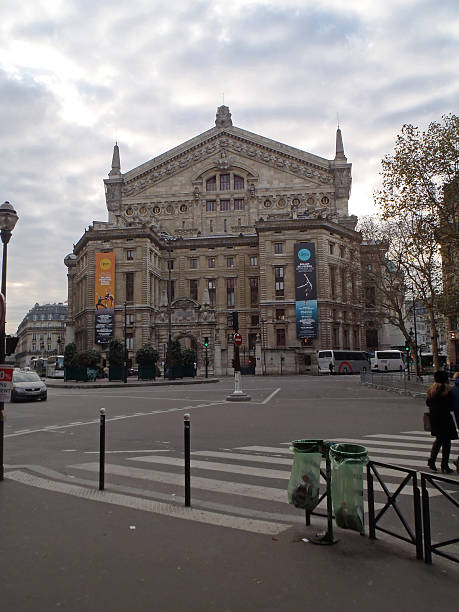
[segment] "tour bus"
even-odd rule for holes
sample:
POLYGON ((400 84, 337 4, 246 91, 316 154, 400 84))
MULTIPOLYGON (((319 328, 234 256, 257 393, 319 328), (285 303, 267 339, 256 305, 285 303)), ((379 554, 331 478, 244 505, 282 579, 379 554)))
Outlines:
POLYGON ((399 371, 397 372, 404 371, 405 367, 402 352, 398 350, 386 350, 378 351, 378 350, 371 354, 371 370, 380 372, 399 371))
POLYGON ((45 377, 47 368, 48 358, 46 357, 33 357, 30 362, 30 366, 33 371, 37 372, 38 376, 45 377))
POLYGON ((363 370, 369 370, 370 366, 369 358, 367 353, 362 351, 342 350, 318 350, 317 353, 318 370, 319 374, 352 374, 361 372, 363 370))
POLYGON ((48 360, 46 368, 46 376, 50 378, 64 378, 64 355, 57 355, 48 357, 48 360))
MULTIPOLYGON (((433 353, 421 353, 420 357, 420 361, 421 371, 424 373, 431 373, 434 371, 433 362, 433 353)), ((445 369, 447 362, 447 356, 444 354, 438 354, 440 369, 445 369)))

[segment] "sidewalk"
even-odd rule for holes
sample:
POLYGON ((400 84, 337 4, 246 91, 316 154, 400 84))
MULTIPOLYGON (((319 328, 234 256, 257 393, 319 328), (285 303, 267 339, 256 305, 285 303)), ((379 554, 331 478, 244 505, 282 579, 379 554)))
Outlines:
POLYGON ((380 539, 373 541, 356 533, 336 529, 337 545, 318 546, 302 541, 323 528, 323 520, 318 519, 314 527, 295 526, 276 536, 249 534, 235 529, 221 528, 104 503, 104 493, 88 489, 88 498, 84 499, 27 486, 8 479, 8 471, 4 482, 0 482, 0 516, 2 535, 0 539, 2 610, 18 612, 43 612, 58 609, 68 612, 97 612, 108 610, 115 612, 158 610, 162 612, 233 612, 315 610, 338 612, 403 610, 420 612, 438 610, 449 612, 457 609, 458 581, 457 567, 436 558, 432 567, 415 560, 413 548, 380 539))
POLYGON ((139 380, 134 377, 128 377, 126 384, 122 381, 110 381, 107 379, 98 379, 93 382, 86 382, 70 380, 65 382, 63 379, 47 378, 43 379, 48 388, 114 388, 133 387, 156 386, 206 384, 219 382, 219 378, 188 378, 171 380, 160 378, 153 380, 139 380))

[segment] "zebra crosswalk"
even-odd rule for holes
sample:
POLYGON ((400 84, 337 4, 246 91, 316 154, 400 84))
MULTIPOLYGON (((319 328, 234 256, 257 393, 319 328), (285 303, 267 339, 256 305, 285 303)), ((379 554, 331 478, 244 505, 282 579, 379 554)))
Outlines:
MULTIPOLYGON (((164 515, 252 532, 270 534, 280 533, 295 524, 304 522, 304 512, 287 504, 287 488, 292 462, 292 454, 286 441, 273 446, 255 445, 194 451, 191 455, 191 492, 192 508, 183 509, 184 481, 184 461, 182 455, 169 450, 167 456, 158 451, 143 455, 133 452, 129 455, 109 455, 110 459, 105 465, 106 490, 98 495, 92 495, 91 499, 132 507, 164 515)), ((368 449, 370 460, 422 471, 427 469, 426 464, 432 441, 430 434, 418 430, 394 434, 373 434, 358 438, 339 438, 334 441, 362 444, 368 449)), ((379 467, 378 472, 383 476, 388 490, 394 493, 405 475, 387 467, 379 467)), ((67 466, 69 473, 81 475, 98 473, 100 463, 92 461, 67 466)), ((375 480, 375 508, 380 508, 387 502, 381 486, 375 480)), ((77 478, 62 492, 85 497, 77 484, 82 481, 77 478)), ((54 490, 65 483, 43 484, 42 480, 33 482, 29 473, 26 483, 54 490)), ((408 501, 412 490, 407 487, 399 494, 408 501)), ((456 440, 453 444, 452 455, 454 459, 459 453, 459 445, 456 440)), ((15 472, 9 476, 24 481, 24 477, 15 472)), ((433 487, 430 492, 433 497, 441 494, 433 487)), ((325 499, 317 510, 325 510, 325 499)), ((455 472, 453 477, 459 479, 455 472)))

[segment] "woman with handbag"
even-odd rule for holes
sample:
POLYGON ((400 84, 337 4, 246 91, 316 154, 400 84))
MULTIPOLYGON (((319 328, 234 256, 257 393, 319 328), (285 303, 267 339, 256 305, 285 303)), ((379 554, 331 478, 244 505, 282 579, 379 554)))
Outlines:
POLYGON ((451 440, 458 439, 457 431, 451 413, 453 409, 453 397, 451 392, 451 388, 448 383, 448 376, 446 372, 442 371, 438 371, 434 373, 434 382, 427 391, 427 396, 426 403, 429 408, 431 425, 431 435, 435 437, 432 447, 431 454, 428 463, 428 467, 433 471, 437 471, 435 463, 440 447, 442 450, 441 472, 449 474, 454 471, 448 466, 451 447, 451 440))

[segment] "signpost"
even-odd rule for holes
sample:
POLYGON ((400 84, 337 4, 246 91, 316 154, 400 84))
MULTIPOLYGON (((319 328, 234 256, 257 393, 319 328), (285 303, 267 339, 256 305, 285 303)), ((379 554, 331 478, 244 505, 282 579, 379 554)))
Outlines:
POLYGON ((9 400, 12 387, 13 371, 13 367, 9 365, 0 365, 0 401, 4 402, 9 400))
MULTIPOLYGON (((242 344, 242 336, 236 331, 233 338, 235 347, 234 350, 234 357, 233 362, 235 381, 235 388, 233 393, 227 396, 227 400, 234 401, 248 401, 252 398, 247 395, 242 391, 241 384, 240 359, 239 352, 239 348, 242 344)), ((234 321, 234 315, 233 318, 234 321)))

